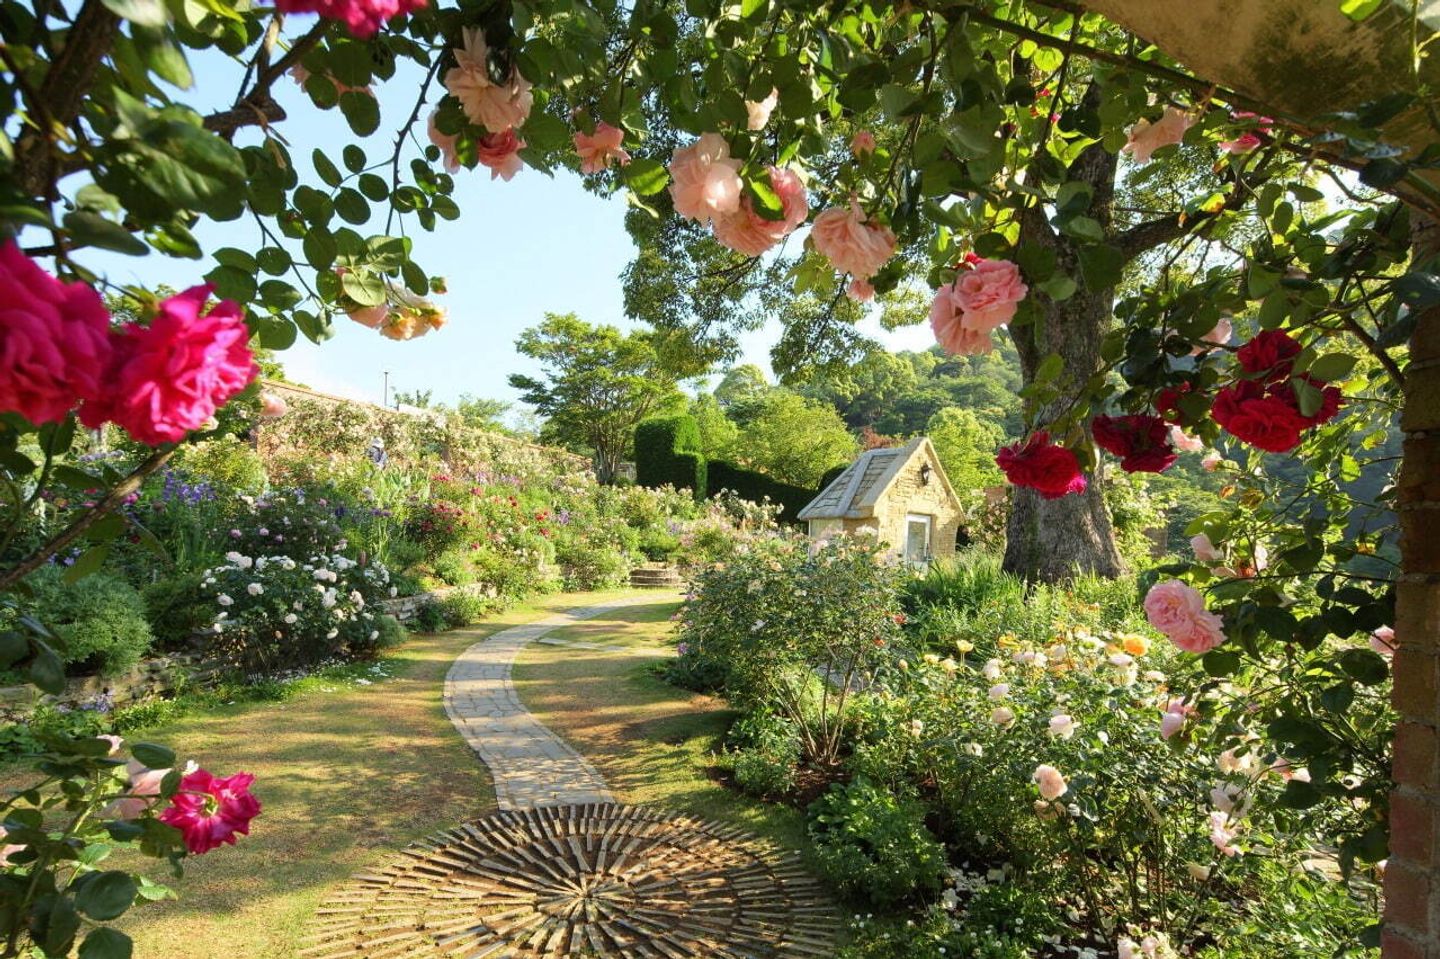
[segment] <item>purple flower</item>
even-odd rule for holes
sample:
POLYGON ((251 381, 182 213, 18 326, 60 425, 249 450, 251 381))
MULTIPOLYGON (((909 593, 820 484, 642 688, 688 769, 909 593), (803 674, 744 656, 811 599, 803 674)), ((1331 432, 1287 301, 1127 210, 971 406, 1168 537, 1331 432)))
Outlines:
POLYGON ((680 642, 677 646, 677 653, 681 656, 686 655, 689 651, 689 644, 685 642, 680 642))

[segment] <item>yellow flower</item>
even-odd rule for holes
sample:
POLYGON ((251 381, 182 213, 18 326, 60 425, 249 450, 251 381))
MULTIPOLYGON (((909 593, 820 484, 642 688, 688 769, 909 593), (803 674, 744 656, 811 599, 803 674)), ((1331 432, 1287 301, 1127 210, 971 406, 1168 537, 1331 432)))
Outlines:
POLYGON ((1149 651, 1149 640, 1143 636, 1132 634, 1125 634, 1122 639, 1122 646, 1125 652, 1133 656, 1143 656, 1149 651))
POLYGON ((974 647, 973 643, 963 639, 959 639, 955 641, 955 646, 958 651, 963 654, 973 651, 974 647))

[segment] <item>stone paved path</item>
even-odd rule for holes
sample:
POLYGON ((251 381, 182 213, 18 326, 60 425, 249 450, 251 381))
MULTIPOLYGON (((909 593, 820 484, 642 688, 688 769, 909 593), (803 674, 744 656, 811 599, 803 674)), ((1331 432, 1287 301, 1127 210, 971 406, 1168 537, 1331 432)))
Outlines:
POLYGON ((513 661, 522 648, 554 630, 622 608, 657 602, 654 593, 626 597, 588 607, 578 608, 528 624, 503 630, 473 645, 458 657, 446 676, 444 695, 445 710, 458 730, 491 771, 500 810, 523 810, 545 805, 615 802, 602 777, 587 760, 542 724, 522 705, 512 682, 513 661))

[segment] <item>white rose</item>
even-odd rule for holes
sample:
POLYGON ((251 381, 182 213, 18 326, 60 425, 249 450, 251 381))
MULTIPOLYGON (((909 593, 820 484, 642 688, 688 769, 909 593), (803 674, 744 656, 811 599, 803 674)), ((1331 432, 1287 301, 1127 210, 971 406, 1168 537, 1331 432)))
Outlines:
POLYGON ((263 594, 264 590, 263 585, 257 582, 252 582, 247 587, 247 591, 250 595, 255 596, 263 594))
POLYGON ((222 606, 229 606, 233 604, 233 599, 227 594, 219 594, 217 597, 217 602, 222 606))

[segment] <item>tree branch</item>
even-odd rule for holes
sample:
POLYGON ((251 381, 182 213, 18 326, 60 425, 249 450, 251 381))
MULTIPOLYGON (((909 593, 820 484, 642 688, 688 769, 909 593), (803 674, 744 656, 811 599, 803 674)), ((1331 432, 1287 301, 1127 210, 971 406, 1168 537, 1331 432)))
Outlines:
POLYGON ((254 125, 263 127, 286 119, 286 112, 269 94, 273 84, 319 43, 329 28, 329 21, 321 20, 307 33, 293 43, 283 56, 259 70, 253 87, 237 99, 231 108, 213 113, 203 118, 205 127, 228 140, 241 128, 254 125))

